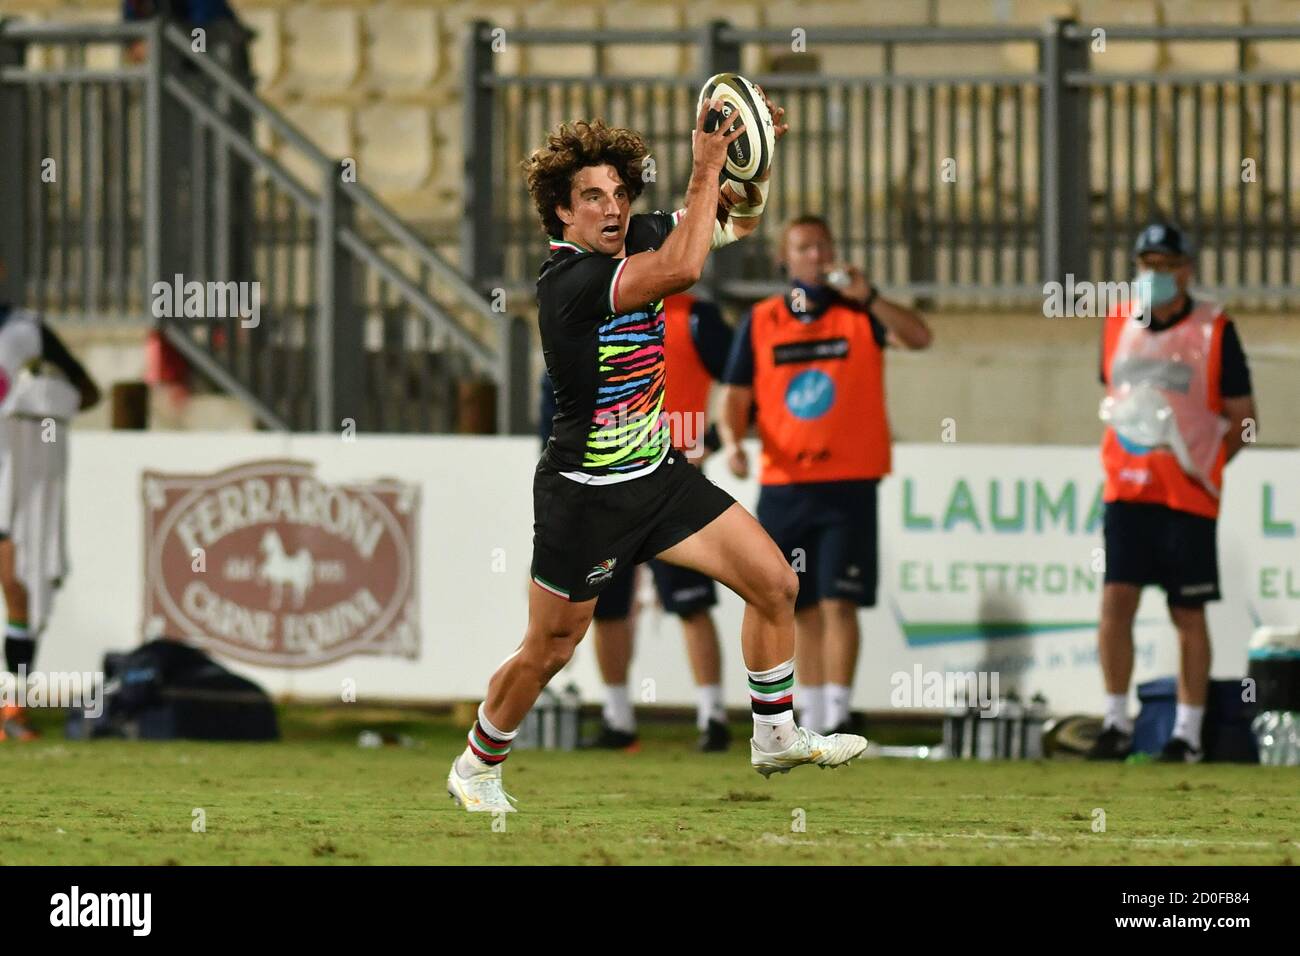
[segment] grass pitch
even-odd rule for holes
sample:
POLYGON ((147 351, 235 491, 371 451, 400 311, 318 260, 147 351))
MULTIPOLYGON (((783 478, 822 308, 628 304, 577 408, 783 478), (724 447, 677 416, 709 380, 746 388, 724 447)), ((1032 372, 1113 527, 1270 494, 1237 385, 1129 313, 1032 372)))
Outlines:
POLYGON ((506 765, 506 786, 519 800, 520 812, 505 818, 505 832, 494 832, 492 817, 457 810, 443 790, 449 761, 463 747, 464 730, 448 718, 352 707, 281 709, 284 742, 258 745, 63 740, 55 714, 43 715, 47 735, 38 743, 0 743, 0 864, 774 864, 1292 864, 1300 859, 1300 769, 1239 766, 1113 766, 1060 761, 1017 763, 863 761, 829 772, 806 767, 765 781, 748 767, 747 724, 736 723, 737 741, 725 756, 693 753, 693 727, 645 725, 639 754, 515 752, 506 765), (356 745, 361 728, 410 735, 413 746, 365 749, 356 745))

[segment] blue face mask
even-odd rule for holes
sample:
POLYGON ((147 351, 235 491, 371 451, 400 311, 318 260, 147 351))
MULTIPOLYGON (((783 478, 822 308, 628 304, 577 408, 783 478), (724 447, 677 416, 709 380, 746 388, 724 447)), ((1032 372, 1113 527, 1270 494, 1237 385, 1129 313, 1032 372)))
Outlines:
POLYGON ((1177 282, 1172 274, 1165 272, 1157 272, 1153 270, 1140 270, 1137 275, 1135 285, 1139 302, 1149 302, 1154 307, 1162 306, 1174 300, 1179 294, 1177 282))

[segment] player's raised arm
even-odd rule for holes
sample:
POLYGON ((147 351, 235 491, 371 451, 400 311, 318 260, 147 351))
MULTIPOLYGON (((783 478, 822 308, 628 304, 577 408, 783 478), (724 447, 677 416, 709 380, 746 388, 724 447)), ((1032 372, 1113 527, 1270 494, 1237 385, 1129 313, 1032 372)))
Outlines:
POLYGON ((706 121, 710 107, 720 106, 720 101, 701 106, 692 140, 693 164, 686 199, 686 214, 659 249, 635 254, 628 258, 618 282, 615 309, 622 312, 688 289, 699 280, 711 245, 719 192, 719 176, 724 164, 729 144, 744 132, 743 123, 728 134, 720 128, 706 131, 706 121))

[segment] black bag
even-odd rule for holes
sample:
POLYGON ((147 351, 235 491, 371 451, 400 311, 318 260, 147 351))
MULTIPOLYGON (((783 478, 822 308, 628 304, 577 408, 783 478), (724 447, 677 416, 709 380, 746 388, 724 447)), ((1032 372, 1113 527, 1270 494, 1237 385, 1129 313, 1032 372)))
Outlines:
POLYGON ((105 690, 102 713, 97 718, 78 711, 70 712, 66 736, 73 739, 104 736, 162 740, 180 738, 202 740, 279 740, 274 704, 258 685, 225 669, 201 650, 175 640, 164 638, 148 642, 130 653, 107 653, 104 660, 105 690))
MULTIPOLYGON (((1239 680, 1211 680, 1208 688, 1207 703, 1202 729, 1202 747, 1206 761, 1252 763, 1258 763, 1257 743, 1250 727, 1256 711, 1254 703, 1242 701, 1243 682, 1239 680)), ((1172 734, 1175 720, 1177 679, 1171 676, 1151 680, 1139 685, 1137 691, 1141 707, 1134 728, 1134 751, 1157 755, 1172 734)))

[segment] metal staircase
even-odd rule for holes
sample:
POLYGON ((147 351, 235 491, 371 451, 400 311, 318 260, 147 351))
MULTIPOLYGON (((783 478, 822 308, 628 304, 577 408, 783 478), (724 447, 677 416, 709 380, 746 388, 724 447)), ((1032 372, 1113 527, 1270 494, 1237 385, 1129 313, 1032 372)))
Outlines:
POLYGON ((225 47, 211 47, 165 22, 65 25, 0 20, 0 132, 7 166, 0 186, 0 296, 68 321, 135 323, 157 328, 206 377, 247 404, 262 424, 273 429, 377 432, 454 431, 459 390, 470 382, 495 395, 495 425, 499 434, 527 430, 529 392, 527 326, 487 299, 362 184, 366 174, 352 159, 328 157, 274 108, 259 99, 225 47))

